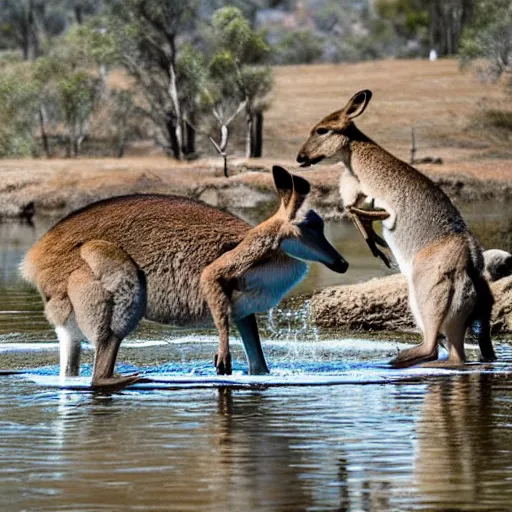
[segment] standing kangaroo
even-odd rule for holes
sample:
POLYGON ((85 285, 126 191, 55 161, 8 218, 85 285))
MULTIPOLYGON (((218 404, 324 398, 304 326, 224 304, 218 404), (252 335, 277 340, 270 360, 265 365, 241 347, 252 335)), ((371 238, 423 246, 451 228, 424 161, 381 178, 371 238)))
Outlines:
MULTIPOLYGON (((383 235, 408 282, 410 307, 417 323, 423 333, 423 342, 418 346, 400 352, 391 362, 394 366, 401 367, 434 360, 438 357, 438 334, 445 334, 449 345, 449 357, 446 366, 462 364, 465 360, 464 339, 466 328, 477 319, 480 323, 479 344, 483 361, 496 360, 490 336, 490 318, 493 300, 489 287, 482 274, 483 260, 481 247, 468 229, 459 212, 439 187, 417 170, 390 154, 362 133, 353 123, 353 119, 362 114, 368 105, 372 95, 371 91, 365 90, 354 95, 344 108, 327 116, 315 126, 298 154, 297 161, 305 167, 331 157, 339 157, 346 169, 339 184, 344 206, 350 211, 364 216, 364 211, 353 207, 363 198, 373 200, 375 208, 383 208, 383 235)), ((374 211, 369 220, 376 220, 374 211)))
POLYGON ((21 272, 25 279, 37 286, 44 300, 47 319, 55 327, 60 347, 60 372, 62 377, 79 375, 80 341, 86 337, 95 347, 92 386, 98 388, 121 387, 137 381, 138 375, 114 377, 113 372, 120 342, 137 326, 142 317, 156 322, 190 326, 207 324, 212 318, 219 332, 220 341, 215 363, 218 374, 231 374, 231 360, 228 341, 230 315, 236 324, 241 335, 251 374, 269 373, 260 342, 254 313, 266 311, 277 304, 307 273, 308 266, 303 260, 321 262, 334 271, 344 273, 349 265, 323 235, 323 220, 313 211, 301 208, 310 190, 309 182, 278 167, 273 167, 273 178, 280 200, 280 208, 272 217, 254 227, 234 216, 199 202, 181 197, 161 195, 131 195, 101 201, 74 212, 58 223, 30 249, 21 265, 21 272))

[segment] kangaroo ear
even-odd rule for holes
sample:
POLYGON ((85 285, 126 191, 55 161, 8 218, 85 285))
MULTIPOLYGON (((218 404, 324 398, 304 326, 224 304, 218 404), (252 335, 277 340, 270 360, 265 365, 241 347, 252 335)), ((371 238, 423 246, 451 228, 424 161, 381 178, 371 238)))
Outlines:
POLYGON ((352 119, 357 117, 363 113, 370 101, 373 93, 369 90, 362 90, 354 95, 348 102, 346 106, 342 109, 341 113, 352 119))
POLYGON ((310 183, 302 177, 290 174, 286 169, 278 166, 273 166, 272 170, 275 186, 287 216, 290 220, 294 218, 297 212, 302 205, 306 197, 310 192, 310 183))
POLYGON ((279 166, 273 166, 272 170, 274 182, 277 192, 279 196, 285 207, 287 207, 291 199, 293 193, 294 187, 293 179, 291 174, 285 169, 279 166))

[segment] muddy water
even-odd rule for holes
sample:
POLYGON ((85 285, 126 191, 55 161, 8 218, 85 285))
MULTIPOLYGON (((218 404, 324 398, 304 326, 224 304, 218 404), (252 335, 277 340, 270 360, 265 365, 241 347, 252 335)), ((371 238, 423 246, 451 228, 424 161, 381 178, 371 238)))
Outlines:
MULTIPOLYGON (((177 390, 129 391, 109 396, 47 388, 19 375, 0 377, 0 510, 5 511, 254 511, 444 511, 449 510, 486 511, 512 510, 512 351, 506 339, 496 345, 501 362, 488 369, 474 365, 469 373, 432 373, 410 380, 330 387, 270 388, 262 390, 177 390)), ((43 318, 39 297, 17 279, 16 266, 22 254, 48 226, 42 223, 32 227, 0 224, 0 369, 29 368, 36 374, 58 374, 56 339, 43 318)), ((306 310, 277 312, 260 319, 265 335, 264 345, 273 373, 307 375, 350 371, 365 378, 383 370, 379 366, 401 347, 398 339, 373 341, 358 335, 335 340, 326 339, 309 324, 306 310)), ((129 338, 120 352, 118 370, 184 374, 211 374, 216 339, 213 332, 181 331, 146 323, 129 338)), ((340 222, 327 225, 327 234, 351 263, 350 273, 342 277, 316 266, 301 287, 301 292, 340 282, 352 282, 383 274, 382 266, 367 254, 351 226, 340 222)), ((503 218, 503 210, 490 204, 466 209, 466 215, 483 234, 499 232, 496 226, 503 218)), ((240 342, 233 342, 236 373, 245 369, 240 342)), ((85 345, 82 372, 90 375, 92 351, 85 345)))

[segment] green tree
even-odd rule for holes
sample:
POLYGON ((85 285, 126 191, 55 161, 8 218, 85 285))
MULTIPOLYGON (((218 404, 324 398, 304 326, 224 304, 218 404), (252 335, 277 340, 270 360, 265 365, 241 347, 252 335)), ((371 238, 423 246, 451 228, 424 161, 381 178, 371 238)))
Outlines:
POLYGON ((106 29, 114 38, 118 60, 135 80, 145 99, 144 111, 152 121, 156 129, 154 141, 179 160, 183 156, 183 112, 181 99, 186 92, 182 88, 178 74, 177 63, 180 47, 191 33, 197 21, 197 2, 193 0, 119 0, 114 2, 109 13, 109 20, 106 29))
POLYGON ((428 46, 436 49, 440 56, 456 55, 459 49, 460 40, 464 30, 471 22, 474 16, 475 0, 377 0, 375 5, 377 13, 381 18, 391 22, 398 36, 407 40, 419 40, 422 46, 428 46))
POLYGON ((437 50, 438 54, 442 56, 449 55, 454 55, 458 54, 460 41, 464 30, 472 21, 474 17, 475 5, 475 0, 427 0, 426 4, 429 10, 429 23, 430 45, 437 50))
POLYGON ((46 0, 0 0, 0 37, 8 47, 20 49, 25 60, 32 60, 40 56, 47 39, 63 33, 67 25, 66 14, 61 8, 57 0, 50 2, 46 0))
POLYGON ((31 79, 30 69, 25 65, 19 64, 8 69, 0 69, 0 157, 19 156, 27 156, 33 154, 37 151, 34 142, 35 135, 34 129, 37 112, 37 89, 31 79))
MULTIPOLYGON (((476 7, 475 20, 464 32, 461 45, 460 56, 462 64, 466 64, 476 59, 483 59, 487 60, 487 66, 481 70, 484 75, 496 80, 503 75, 512 73, 512 4, 507 0, 478 0, 476 7)), ((512 87, 512 80, 508 84, 512 87)))
POLYGON ((237 7, 226 6, 215 12, 212 18, 212 23, 215 45, 217 52, 210 66, 210 70, 214 79, 222 83, 225 90, 232 91, 239 103, 244 102, 246 117, 246 133, 245 137, 246 145, 246 157, 261 157, 262 147, 263 112, 266 107, 265 97, 271 89, 273 84, 272 72, 268 64, 270 49, 262 34, 252 30, 248 21, 237 7))
POLYGON ((420 0, 377 0, 375 7, 378 14, 382 19, 387 20, 392 24, 397 35, 406 40, 419 40, 420 44, 425 47, 429 44, 428 40, 430 19, 429 10, 429 0, 427 2, 420 0))
POLYGON ((290 32, 285 35, 279 43, 277 48, 276 57, 277 62, 281 64, 309 64, 319 60, 323 52, 323 45, 322 40, 314 35, 310 29, 303 29, 290 32))
POLYGON ((41 121, 41 130, 44 134, 44 127, 48 120, 52 123, 63 122, 65 127, 67 144, 66 149, 68 157, 79 155, 82 144, 88 134, 89 120, 100 97, 102 80, 90 71, 94 61, 94 56, 88 51, 89 47, 84 39, 80 37, 80 32, 71 31, 57 42, 46 56, 40 58, 36 60, 34 78, 40 91, 41 121))

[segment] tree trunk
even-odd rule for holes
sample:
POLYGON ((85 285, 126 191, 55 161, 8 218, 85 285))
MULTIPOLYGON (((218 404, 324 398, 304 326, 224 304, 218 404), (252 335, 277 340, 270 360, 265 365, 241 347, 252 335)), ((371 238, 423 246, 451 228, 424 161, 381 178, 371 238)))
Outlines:
POLYGON ((44 107, 40 104, 39 111, 39 117, 41 134, 41 138, 44 151, 47 158, 50 158, 51 156, 48 137, 46 132, 45 123, 45 118, 44 107))
POLYGON ((78 5, 76 5, 74 9, 76 22, 80 25, 83 23, 83 13, 82 6, 78 5))
POLYGON ((187 116, 191 124, 184 120, 183 123, 183 146, 182 150, 184 155, 188 157, 193 156, 195 153, 196 149, 195 145, 196 141, 196 134, 195 130, 193 126, 195 123, 195 113, 193 112, 187 116))
POLYGON ((126 140, 124 134, 125 133, 121 134, 120 133, 118 140, 118 150, 117 157, 119 158, 123 158, 125 151, 126 144, 126 140))
POLYGON ((259 158, 262 156, 263 134, 263 111, 257 111, 253 117, 251 137, 251 157, 255 158, 259 158))
POLYGON ((39 37, 34 4, 34 0, 29 0, 28 6, 27 21, 28 25, 27 29, 28 41, 28 58, 31 60, 35 60, 39 55, 39 37))
POLYGON ((251 158, 252 154, 252 146, 253 124, 253 115, 251 107, 247 101, 246 110, 246 123, 245 146, 245 154, 246 158, 251 158))
POLYGON ((176 117, 172 111, 167 112, 167 117, 166 128, 167 128, 170 151, 175 158, 179 160, 181 157, 180 146, 176 134, 177 134, 176 125, 176 117))
POLYGON ((461 35, 464 29, 472 20, 474 13, 474 0, 430 0, 430 37, 431 47, 436 49, 439 56, 443 56, 456 54, 458 51, 461 35))
POLYGON ((175 130, 176 147, 173 151, 176 159, 181 160, 182 158, 182 152, 181 150, 183 141, 182 132, 182 116, 178 94, 175 65, 174 60, 174 55, 173 55, 171 64, 169 66, 169 80, 168 91, 173 105, 175 120, 174 126, 175 130))

